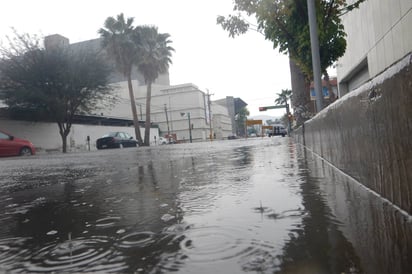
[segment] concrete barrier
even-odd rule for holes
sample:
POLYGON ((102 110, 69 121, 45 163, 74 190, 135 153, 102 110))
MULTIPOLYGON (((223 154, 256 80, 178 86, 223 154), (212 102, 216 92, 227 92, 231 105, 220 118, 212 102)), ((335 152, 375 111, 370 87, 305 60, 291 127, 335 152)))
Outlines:
POLYGON ((378 76, 343 97, 323 110, 297 130, 294 135, 297 142, 301 143, 336 167, 388 200, 407 213, 412 214, 412 58, 412 54, 408 56, 378 76))

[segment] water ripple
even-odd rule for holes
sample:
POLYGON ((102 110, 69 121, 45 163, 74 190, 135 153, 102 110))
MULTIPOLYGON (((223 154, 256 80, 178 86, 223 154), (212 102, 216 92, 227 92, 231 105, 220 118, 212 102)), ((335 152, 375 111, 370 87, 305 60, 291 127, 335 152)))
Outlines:
MULTIPOLYGON (((179 251, 174 254, 164 255, 157 267, 160 272, 178 271, 183 266, 187 263, 201 265, 223 261, 231 260, 240 261, 245 261, 245 269, 257 269, 252 264, 258 259, 254 254, 268 254, 273 253, 274 247, 272 243, 251 238, 250 231, 236 227, 205 226, 196 228, 185 225, 176 231, 177 236, 173 238, 174 242, 178 241, 179 251)), ((168 232, 175 231, 171 228, 168 232)))
POLYGON ((113 252, 111 248, 112 244, 108 237, 98 236, 100 237, 87 238, 79 238, 55 244, 48 245, 32 255, 31 261, 25 264, 25 270, 32 272, 38 272, 42 273, 47 272, 76 272, 86 266, 89 267, 98 266, 104 263, 106 268, 110 268, 110 265, 105 264, 113 252))
POLYGON ((200 227, 187 230, 183 233, 184 238, 180 243, 180 247, 183 253, 194 262, 208 262, 220 260, 225 260, 236 257, 247 252, 249 244, 244 239, 249 238, 244 235, 245 232, 240 230, 237 228, 211 226, 209 227, 200 227))
POLYGON ((143 232, 134 232, 129 234, 122 237, 117 245, 118 247, 123 248, 127 248, 125 249, 137 247, 141 248, 147 246, 151 244, 155 241, 154 237, 156 237, 154 233, 149 231, 145 231, 143 232))
POLYGON ((114 226, 121 218, 119 217, 108 217, 104 218, 96 220, 96 222, 95 226, 98 228, 105 228, 114 226))
POLYGON ((6 238, 0 240, 0 264, 2 267, 6 267, 14 262, 19 261, 19 258, 21 258, 28 254, 30 252, 26 249, 21 247, 26 246, 26 242, 31 239, 29 238, 6 238))

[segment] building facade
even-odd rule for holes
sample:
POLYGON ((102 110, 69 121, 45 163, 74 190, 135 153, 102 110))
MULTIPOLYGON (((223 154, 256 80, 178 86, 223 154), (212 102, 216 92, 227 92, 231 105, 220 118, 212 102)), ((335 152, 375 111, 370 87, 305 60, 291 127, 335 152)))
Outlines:
POLYGON ((225 139, 229 138, 228 137, 233 135, 232 132, 232 121, 227 108, 218 104, 214 102, 212 102, 211 107, 212 112, 213 138, 216 139, 220 140, 225 139))
POLYGON ((237 116, 242 108, 246 107, 248 105, 240 98, 235 98, 232 96, 226 96, 228 97, 218 100, 213 101, 217 104, 218 104, 227 108, 230 119, 231 117, 232 131, 232 135, 243 135, 243 133, 239 132, 239 130, 236 121, 237 116))
POLYGON ((344 15, 342 19, 347 35, 347 48, 343 57, 338 60, 337 67, 337 72, 339 92, 340 97, 355 89, 384 71, 398 61, 410 53, 412 48, 412 1, 408 0, 368 0, 361 4, 359 9, 355 9, 344 15))

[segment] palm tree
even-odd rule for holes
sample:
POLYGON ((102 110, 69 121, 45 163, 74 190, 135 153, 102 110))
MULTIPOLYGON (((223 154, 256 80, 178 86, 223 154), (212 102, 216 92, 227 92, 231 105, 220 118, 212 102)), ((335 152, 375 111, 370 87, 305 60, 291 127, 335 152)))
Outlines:
POLYGON ((135 40, 138 50, 139 62, 138 60, 137 66, 139 71, 143 76, 147 86, 146 103, 146 117, 144 139, 144 146, 150 146, 150 127, 151 97, 151 93, 152 83, 158 78, 159 74, 167 72, 169 66, 172 62, 170 58, 174 49, 169 45, 172 41, 169 39, 170 35, 166 33, 163 34, 159 33, 157 27, 153 26, 140 26, 136 28, 136 40, 135 40))
POLYGON ((277 93, 278 98, 275 99, 275 103, 278 105, 287 104, 292 95, 292 90, 286 89, 282 89, 281 93, 277 93))
POLYGON ((104 47, 108 54, 115 62, 117 69, 127 78, 129 94, 130 99, 136 138, 139 146, 143 144, 141 135, 139 125, 133 89, 131 76, 133 65, 137 62, 138 54, 135 42, 135 29, 133 25, 134 18, 127 18, 126 21, 122 12, 121 14, 117 15, 117 18, 109 17, 105 20, 104 28, 99 29, 98 33, 101 35, 103 48, 104 47))

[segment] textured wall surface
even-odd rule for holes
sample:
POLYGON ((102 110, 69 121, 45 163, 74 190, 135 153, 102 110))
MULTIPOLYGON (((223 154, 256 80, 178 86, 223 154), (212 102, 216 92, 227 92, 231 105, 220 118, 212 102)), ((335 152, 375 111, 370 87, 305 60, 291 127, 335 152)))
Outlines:
POLYGON ((412 215, 412 55, 409 55, 400 62, 366 84, 348 94, 325 109, 312 119, 306 122, 304 127, 296 131, 295 136, 297 140, 347 174, 412 215))

